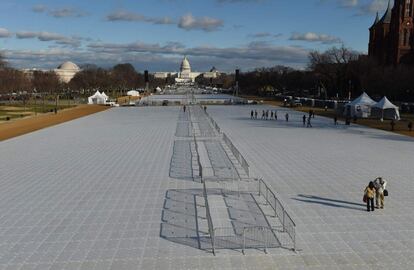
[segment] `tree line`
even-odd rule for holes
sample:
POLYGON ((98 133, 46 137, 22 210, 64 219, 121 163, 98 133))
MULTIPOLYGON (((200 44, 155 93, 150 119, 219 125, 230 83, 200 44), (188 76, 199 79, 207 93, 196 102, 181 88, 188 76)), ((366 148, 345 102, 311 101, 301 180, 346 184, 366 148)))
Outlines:
POLYGON ((379 98, 385 95, 392 100, 399 101, 414 102, 414 67, 405 65, 393 66, 381 66, 376 61, 342 46, 341 48, 334 47, 322 52, 318 51, 313 51, 309 53, 309 57, 308 66, 303 70, 297 70, 283 66, 278 66, 270 68, 262 68, 247 72, 241 73, 239 83, 242 93, 248 95, 270 96, 280 94, 312 97, 324 99, 346 99, 349 97, 354 98, 360 95, 364 91, 375 98, 379 98))
MULTIPOLYGON (((326 99, 337 98, 341 99, 354 98, 364 91, 376 98, 386 95, 393 101, 414 101, 414 66, 382 66, 371 59, 342 46, 338 48, 334 47, 324 51, 313 51, 309 53, 309 59, 307 67, 302 70, 295 69, 284 66, 276 66, 268 68, 260 68, 250 71, 240 73, 239 80, 239 93, 246 95, 269 96, 282 95, 305 96, 326 99)), ((62 83, 54 72, 35 71, 31 78, 21 71, 10 67, 0 53, 0 93, 20 92, 24 91, 31 92, 35 89, 40 92, 53 94, 67 92, 82 94, 89 94, 97 89, 102 90, 113 96, 123 95, 127 90, 145 88, 145 81, 143 72, 137 72, 131 64, 119 64, 109 69, 105 69, 92 65, 84 65, 79 73, 68 83, 62 83)), ((234 87, 235 83, 234 74, 221 73, 217 78, 211 78, 198 77, 195 81, 201 86, 212 86, 226 88, 234 87)), ((149 89, 152 89, 174 83, 174 78, 157 79, 150 75, 149 89)))

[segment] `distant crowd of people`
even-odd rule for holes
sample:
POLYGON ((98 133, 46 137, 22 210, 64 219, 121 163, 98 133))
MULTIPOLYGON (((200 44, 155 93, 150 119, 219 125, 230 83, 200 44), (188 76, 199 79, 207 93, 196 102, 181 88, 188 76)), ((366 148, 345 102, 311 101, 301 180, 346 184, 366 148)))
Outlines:
MULTIPOLYGON (((276 110, 262 110, 260 119, 263 120, 278 120, 278 111, 276 110)), ((302 117, 303 126, 306 127, 312 127, 312 124, 311 119, 315 118, 315 114, 313 110, 309 110, 308 117, 305 113, 302 117)), ((348 116, 348 117, 345 118, 345 125, 350 125, 351 123, 351 118, 353 122, 353 123, 357 123, 357 119, 358 120, 357 116, 352 117, 352 118, 348 116)), ((251 110, 250 115, 251 119, 258 119, 259 112, 256 110, 251 110)), ((393 120, 390 121, 391 131, 395 131, 396 122, 393 120)), ((408 123, 407 127, 410 132, 412 131, 413 127, 413 123, 409 120, 408 123)), ((338 116, 336 115, 333 117, 334 125, 338 125, 338 116)), ((285 121, 288 122, 289 120, 289 114, 287 111, 284 116, 285 116, 285 121)))
MULTIPOLYGON (((278 111, 276 110, 262 110, 261 115, 261 120, 278 120, 278 111)), ((308 117, 304 114, 302 118, 303 120, 303 126, 310 127, 312 127, 311 119, 316 117, 315 116, 314 111, 310 109, 308 117)), ((251 119, 258 119, 259 112, 256 110, 251 110, 250 115, 251 119)), ((289 114, 287 111, 284 116, 286 122, 289 122, 289 114)), ((335 118, 335 124, 337 124, 337 118, 335 118)))

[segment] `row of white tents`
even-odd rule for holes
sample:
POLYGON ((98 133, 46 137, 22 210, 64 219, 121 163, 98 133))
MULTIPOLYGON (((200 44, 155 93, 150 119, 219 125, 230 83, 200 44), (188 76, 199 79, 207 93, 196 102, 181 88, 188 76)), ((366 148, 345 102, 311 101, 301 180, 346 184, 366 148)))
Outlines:
POLYGON ((369 97, 369 95, 364 92, 363 94, 351 102, 345 105, 344 110, 344 115, 350 117, 366 118, 371 117, 377 118, 382 120, 387 119, 400 120, 399 108, 388 100, 388 98, 384 96, 379 102, 376 102, 369 97))
POLYGON ((105 94, 105 92, 100 93, 99 91, 96 91, 96 93, 88 98, 88 104, 105 104, 109 101, 109 97, 105 94))

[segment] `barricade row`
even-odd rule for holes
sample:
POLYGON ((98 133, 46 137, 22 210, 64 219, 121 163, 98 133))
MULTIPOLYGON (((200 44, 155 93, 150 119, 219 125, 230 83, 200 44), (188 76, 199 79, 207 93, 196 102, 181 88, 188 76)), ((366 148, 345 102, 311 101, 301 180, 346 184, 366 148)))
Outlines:
MULTIPOLYGON (((288 241, 291 245, 292 249, 295 250, 296 246, 295 224, 273 192, 262 179, 255 179, 259 182, 255 189, 250 191, 264 197, 265 201, 270 205, 279 221, 282 225, 280 229, 269 226, 249 226, 236 228, 236 227, 215 227, 211 216, 211 212, 208 197, 208 190, 205 179, 203 179, 203 167, 201 163, 198 148, 197 137, 194 131, 193 123, 191 123, 191 127, 197 155, 197 159, 201 181, 203 185, 203 193, 206 210, 206 215, 213 253, 214 255, 216 249, 239 249, 244 250, 250 248, 263 248, 266 253, 267 248, 287 246, 286 240, 282 244, 280 239, 285 239, 287 234, 288 241)), ((243 156, 233 144, 226 134, 221 132, 220 128, 211 116, 204 110, 200 106, 200 110, 194 112, 199 121, 203 111, 215 129, 221 135, 223 140, 246 173, 249 179, 249 165, 243 156)), ((240 186, 237 189, 237 191, 240 197, 240 186)), ((238 176, 239 184, 240 185, 240 175, 238 176)))
POLYGON ((249 166, 247 162, 243 156, 233 144, 226 134, 224 132, 223 135, 223 140, 229 148, 242 167, 245 171, 248 177, 249 177, 249 166))

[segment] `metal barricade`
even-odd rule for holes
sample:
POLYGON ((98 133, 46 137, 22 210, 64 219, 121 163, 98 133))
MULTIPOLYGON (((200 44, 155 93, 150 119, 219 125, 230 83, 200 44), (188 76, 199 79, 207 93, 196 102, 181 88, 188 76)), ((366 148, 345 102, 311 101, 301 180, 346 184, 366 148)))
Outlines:
POLYGON ((233 144, 226 134, 225 133, 221 133, 223 134, 223 140, 229 148, 232 153, 241 165, 242 167, 245 171, 248 177, 249 177, 249 166, 247 162, 240 152, 238 150, 233 144))
POLYGON ((292 250, 296 250, 296 239, 295 228, 296 226, 289 214, 285 210, 282 204, 277 198, 273 192, 262 179, 259 179, 259 186, 258 188, 259 196, 263 196, 272 208, 274 210, 275 216, 277 216, 282 225, 283 231, 288 234, 291 241, 292 241, 293 246, 292 250))
POLYGON ((205 202, 206 214, 207 224, 208 222, 208 228, 211 240, 212 247, 212 251, 215 256, 215 233, 211 216, 210 209, 208 201, 208 196, 205 182, 203 182, 203 194, 205 202))

